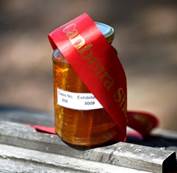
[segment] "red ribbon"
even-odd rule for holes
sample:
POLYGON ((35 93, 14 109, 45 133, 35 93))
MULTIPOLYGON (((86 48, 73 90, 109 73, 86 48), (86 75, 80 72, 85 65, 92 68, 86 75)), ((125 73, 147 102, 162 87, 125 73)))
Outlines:
MULTIPOLYGON (((129 112, 127 118, 127 89, 126 78, 124 70, 121 64, 114 48, 110 45, 102 34, 96 26, 95 22, 85 13, 80 16, 60 27, 51 32, 48 37, 53 49, 59 49, 62 54, 67 60, 83 82, 99 101, 117 126, 118 132, 118 140, 123 142, 126 138, 126 132, 127 120, 129 125, 141 132, 144 136, 151 128, 150 127, 146 128, 146 133, 143 133, 143 129, 145 129, 145 122, 144 124, 136 118, 135 114, 129 112)), ((152 120, 153 118, 153 123, 157 124, 157 122, 153 116, 152 120)), ((149 116, 147 113, 144 119, 147 120, 149 116)))

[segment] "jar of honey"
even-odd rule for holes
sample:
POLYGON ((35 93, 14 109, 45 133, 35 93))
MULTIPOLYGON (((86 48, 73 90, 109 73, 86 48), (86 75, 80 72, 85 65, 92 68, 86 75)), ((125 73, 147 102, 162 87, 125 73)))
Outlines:
MULTIPOLYGON (((92 147, 105 144, 109 142, 116 137, 118 132, 115 124, 99 102, 90 92, 84 83, 80 79, 74 71, 71 66, 67 61, 62 55, 57 48, 53 53, 53 67, 54 89, 54 99, 55 121, 55 126, 56 132, 60 137, 63 141, 74 146, 83 147, 92 147)), ((114 35, 114 29, 110 26, 103 23, 96 22, 96 26, 102 33, 110 45, 112 43, 114 35)))

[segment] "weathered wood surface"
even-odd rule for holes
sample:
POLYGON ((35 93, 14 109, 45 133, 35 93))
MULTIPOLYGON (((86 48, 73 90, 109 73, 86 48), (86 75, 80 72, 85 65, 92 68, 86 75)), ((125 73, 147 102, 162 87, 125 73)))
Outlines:
MULTIPOLYGON (((103 169, 107 172, 111 172, 115 170, 124 169, 120 167, 125 167, 144 171, 157 173, 166 172, 172 168, 176 163, 175 152, 171 151, 168 151, 163 148, 155 148, 120 142, 113 145, 87 150, 78 150, 70 147, 64 143, 55 135, 44 134, 37 132, 28 125, 10 122, 0 121, 0 144, 1 142, 0 157, 3 163, 8 161, 3 157, 10 159, 10 163, 18 162, 17 166, 23 161, 27 161, 31 164, 34 164, 34 160, 30 160, 30 157, 38 157, 38 159, 43 158, 44 154, 46 156, 47 162, 52 162, 53 167, 44 161, 40 161, 40 166, 46 167, 50 167, 51 170, 56 168, 62 170, 62 165, 66 165, 68 163, 66 170, 72 168, 74 172, 84 171, 88 172, 89 167, 91 172, 104 172, 103 169), (9 152, 3 155, 3 151, 9 151, 7 145, 11 145, 10 151, 15 151, 13 152, 9 152), (54 161, 58 161, 59 164, 58 167, 54 161), (81 160, 86 167, 82 167, 81 160), (24 154, 19 154, 23 149, 24 154), (65 160, 61 163, 61 157, 65 160), (81 168, 78 168, 77 164, 81 165, 81 168), (55 155, 57 160, 53 159, 55 155), (22 157, 24 155, 23 159, 16 156, 22 157), (71 163, 76 164, 76 165, 69 164, 71 163), (26 158, 28 160, 23 160, 26 158)), ((0 164, 1 167, 1 161, 0 164)))
POLYGON ((66 156, 49 153, 42 152, 34 150, 27 149, 15 147, 13 146, 4 145, 0 144, 0 172, 9 172, 7 173, 21 172, 40 173, 44 173, 71 172, 89 172, 93 173, 97 172, 101 173, 116 172, 140 173, 148 173, 150 172, 142 171, 138 171, 138 170, 121 167, 109 164, 80 159, 66 156))

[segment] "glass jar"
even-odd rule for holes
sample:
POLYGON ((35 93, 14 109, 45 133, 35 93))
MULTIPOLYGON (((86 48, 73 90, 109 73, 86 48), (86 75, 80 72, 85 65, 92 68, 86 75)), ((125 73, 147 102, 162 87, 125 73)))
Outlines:
MULTIPOLYGON (((83 110, 79 103, 75 101, 72 104, 68 102, 74 97, 79 98, 86 98, 90 96, 93 97, 88 89, 73 70, 71 66, 67 61, 61 54, 58 49, 53 52, 53 67, 54 89, 54 99, 55 121, 55 126, 56 132, 60 137, 63 141, 74 146, 83 147, 92 147, 105 144, 115 138, 118 132, 115 124, 110 117, 102 107, 95 108, 90 110, 88 109, 83 110), (85 95, 82 97, 83 93, 85 95)), ((103 23, 96 22, 98 28, 106 38, 109 44, 111 44, 113 40, 114 33, 114 29, 110 26, 103 23)), ((92 104, 92 102, 84 102, 88 104, 92 104)), ((93 99, 98 102, 96 98, 93 99)))

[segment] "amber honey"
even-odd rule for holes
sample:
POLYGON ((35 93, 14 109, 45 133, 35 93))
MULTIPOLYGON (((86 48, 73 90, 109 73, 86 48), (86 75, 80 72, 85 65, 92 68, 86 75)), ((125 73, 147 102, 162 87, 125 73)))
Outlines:
MULTIPOLYGON (((64 93, 64 91, 68 91, 71 93, 90 93, 90 92, 85 85, 79 78, 73 70, 71 66, 66 60, 60 53, 59 50, 55 50, 53 56, 53 66, 54 88, 54 98, 55 120, 55 126, 57 134, 61 137, 61 139, 71 145, 85 147, 89 147, 101 145, 110 141, 117 136, 117 130, 115 125, 109 116, 105 111, 104 108, 100 108, 92 110, 80 110, 79 108, 75 109, 69 108, 58 103, 58 99, 60 99, 60 95, 58 93, 58 89, 61 89, 64 93)), ((101 30, 109 43, 111 43, 113 38, 114 30, 109 26, 101 23, 97 23, 98 28, 101 30)), ((62 101, 67 104, 67 99, 62 101)))

